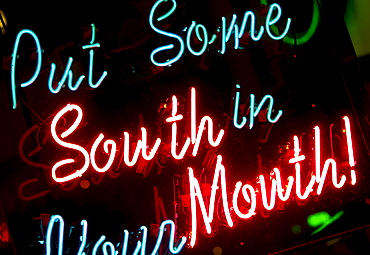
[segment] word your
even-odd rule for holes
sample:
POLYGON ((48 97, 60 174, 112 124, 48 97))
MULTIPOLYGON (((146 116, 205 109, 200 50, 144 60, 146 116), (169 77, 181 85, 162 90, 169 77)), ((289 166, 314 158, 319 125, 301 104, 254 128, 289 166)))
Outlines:
MULTIPOLYGON (((271 123, 276 123, 283 113, 282 110, 279 110, 275 118, 272 118, 271 116, 273 109, 273 97, 270 95, 265 95, 258 106, 255 109, 255 95, 251 94, 250 97, 250 105, 249 110, 250 116, 249 127, 251 130, 254 124, 254 118, 257 117, 266 101, 269 100, 269 104, 267 110, 267 115, 266 113, 267 120, 271 123)), ((240 129, 244 127, 246 125, 247 119, 244 115, 242 118, 242 122, 240 123, 238 122, 239 104, 240 97, 240 93, 237 89, 235 97, 234 112, 233 123, 236 128, 240 129)), ((235 86, 238 90, 241 87, 238 85, 235 86)))
MULTIPOLYGON (((249 184, 244 184, 240 181, 236 183, 232 198, 232 209, 230 208, 228 200, 228 191, 226 187, 226 169, 222 162, 222 156, 218 154, 210 197, 207 197, 210 206, 205 205, 204 198, 198 180, 195 176, 192 168, 188 168, 190 187, 190 191, 192 222, 192 234, 190 240, 190 245, 195 246, 197 235, 197 208, 196 201, 198 201, 206 230, 209 235, 212 231, 211 223, 213 221, 216 193, 219 189, 221 193, 222 204, 227 223, 231 228, 233 225, 233 221, 231 217, 231 209, 240 219, 247 219, 256 214, 257 203, 261 203, 266 210, 271 210, 275 207, 277 198, 284 202, 290 198, 292 193, 294 193, 299 200, 305 200, 313 191, 317 195, 321 194, 330 169, 331 175, 331 182, 335 188, 342 188, 348 177, 344 174, 338 176, 337 162, 333 159, 329 158, 322 164, 321 158, 320 129, 317 125, 314 129, 314 163, 314 171, 311 170, 311 175, 307 185, 303 187, 301 176, 301 162, 306 159, 305 155, 302 155, 298 137, 294 135, 294 156, 289 159, 289 163, 294 167, 295 176, 289 176, 286 183, 282 181, 280 170, 276 166, 270 174, 270 179, 271 187, 267 188, 266 180, 264 175, 258 175, 257 188, 249 184), (246 203, 250 205, 250 209, 242 211, 239 206, 241 202, 239 197, 241 191, 243 198, 243 205, 246 203), (295 186, 295 190, 293 191, 293 186, 295 186), (270 194, 267 194, 269 189, 270 194)), ((355 163, 353 151, 350 123, 348 117, 343 117, 344 126, 343 131, 346 135, 348 158, 348 162, 350 169, 351 184, 356 185, 356 173, 354 169, 355 163)))
MULTIPOLYGON (((37 36, 33 31, 27 29, 23 29, 17 34, 12 56, 11 67, 11 90, 13 106, 13 109, 16 109, 17 105, 16 94, 16 89, 17 85, 16 78, 16 70, 18 54, 18 50, 21 39, 23 35, 27 34, 31 35, 34 40, 36 45, 37 61, 36 67, 34 73, 31 78, 27 81, 20 84, 21 87, 26 87, 34 83, 40 73, 42 64, 42 51, 41 47, 40 42, 37 36)), ((81 75, 73 85, 73 72, 71 68, 73 62, 73 58, 69 57, 65 70, 60 80, 57 84, 56 88, 53 84, 55 76, 56 64, 54 63, 51 64, 48 82, 48 87, 51 93, 56 94, 60 92, 60 91, 67 83, 70 90, 74 91, 78 89, 85 77, 85 75, 81 75)), ((89 54, 90 56, 88 78, 88 83, 91 88, 95 88, 99 87, 102 82, 107 75, 105 70, 99 79, 95 84, 93 81, 94 52, 93 48, 100 47, 100 44, 94 43, 95 39, 95 27, 92 23, 92 39, 89 45, 82 46, 84 50, 90 48, 89 54)))
MULTIPOLYGON (((234 33, 234 49, 239 49, 239 39, 243 37, 244 34, 249 32, 252 40, 259 41, 262 37, 265 30, 269 37, 274 40, 280 40, 286 36, 290 27, 291 21, 290 17, 287 19, 285 29, 281 34, 277 36, 272 33, 270 27, 277 23, 281 17, 282 12, 279 4, 275 3, 270 6, 266 18, 265 27, 261 25, 258 32, 255 26, 255 22, 256 18, 254 13, 250 11, 245 12, 243 19, 240 25, 236 24, 237 15, 233 14, 230 24, 227 29, 226 18, 222 16, 221 35, 221 48, 220 53, 224 54, 226 50, 226 43, 230 40, 233 33, 234 33), (250 24, 250 29, 246 30, 248 20, 250 24)), ((159 62, 155 60, 155 55, 160 52, 173 49, 175 44, 170 44, 156 48, 152 52, 150 57, 153 64, 159 66, 167 66, 172 64, 179 60, 184 53, 185 47, 185 43, 182 37, 176 34, 164 31, 154 25, 154 14, 159 6, 163 3, 169 0, 158 0, 153 6, 150 12, 149 23, 152 29, 156 32, 160 34, 177 40, 179 44, 179 49, 177 54, 173 59, 168 59, 164 62, 159 62)), ((207 30, 202 24, 198 24, 193 20, 191 25, 189 28, 185 27, 183 31, 187 30, 186 41, 186 47, 191 54, 198 56, 203 54, 207 49, 208 45, 214 42, 216 35, 213 35, 210 41, 207 30), (198 38, 203 44, 199 51, 194 50, 191 45, 191 37, 194 30, 198 38), (200 36, 200 30, 202 31, 203 37, 200 36)), ((170 16, 176 9, 177 4, 175 0, 171 0, 172 4, 172 8, 165 14, 157 18, 157 22, 163 20, 170 16)))
MULTIPOLYGON (((45 243, 46 251, 45 255, 55 254, 52 247, 57 247, 58 255, 64 255, 63 251, 64 231, 64 219, 59 215, 55 215, 51 217, 48 225, 45 243), (58 242, 58 246, 53 246, 52 235, 55 223, 59 223, 58 242)), ((168 250, 173 254, 178 254, 183 248, 187 240, 187 237, 182 237, 176 242, 178 243, 177 247, 174 246, 175 232, 175 223, 171 220, 167 220, 162 222, 160 226, 156 243, 151 254, 152 255, 158 254, 159 249, 163 240, 164 232, 168 230, 167 226, 169 226, 169 240, 168 250)), ((96 243, 93 248, 91 255, 96 255, 101 249, 105 255, 116 255, 119 251, 111 242, 105 241, 106 238, 103 234, 96 243)), ((144 226, 140 226, 141 240, 137 241, 136 248, 132 254, 136 255, 140 253, 142 255, 146 255, 147 237, 148 229, 144 226)), ((82 235, 80 238, 80 246, 77 255, 86 255, 86 253, 84 252, 87 240, 87 230, 88 224, 86 220, 81 220, 82 231, 82 235)), ((127 255, 128 249, 129 235, 130 235, 128 230, 124 230, 124 236, 122 241, 121 252, 122 255, 127 255)))

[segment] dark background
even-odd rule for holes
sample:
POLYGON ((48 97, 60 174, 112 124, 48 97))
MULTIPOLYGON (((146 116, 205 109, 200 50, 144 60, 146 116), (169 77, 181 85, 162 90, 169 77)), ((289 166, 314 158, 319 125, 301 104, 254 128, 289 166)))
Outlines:
MULTIPOLYGON (((0 38, 0 50, 4 63, 0 72, 1 91, 0 110, 1 128, 0 183, 1 221, 8 226, 10 239, 0 244, 1 254, 42 254, 44 247, 40 242, 46 229, 41 220, 42 216, 57 214, 63 216, 66 226, 64 250, 66 254, 77 254, 80 219, 89 221, 88 240, 90 249, 102 234, 115 244, 120 240, 123 229, 135 232, 143 225, 150 227, 156 220, 154 197, 154 186, 162 198, 169 218, 176 222, 179 236, 190 232, 190 209, 182 206, 181 195, 188 194, 186 168, 191 165, 206 183, 213 178, 213 167, 204 167, 206 155, 223 154, 230 193, 238 180, 253 182, 260 173, 266 175, 285 158, 284 150, 292 135, 302 135, 302 151, 310 156, 309 137, 315 125, 320 125, 322 132, 323 160, 330 157, 329 125, 333 123, 338 131, 342 115, 349 115, 353 127, 354 145, 358 183, 338 190, 328 184, 320 197, 311 196, 303 203, 293 200, 267 214, 260 212, 250 220, 237 220, 234 229, 227 228, 222 217, 216 219, 215 236, 199 235, 197 245, 192 249, 183 249, 182 254, 218 254, 214 247, 220 247, 223 254, 266 254, 317 241, 288 254, 366 254, 369 250, 368 214, 369 153, 367 145, 369 131, 368 76, 368 56, 357 58, 343 19, 347 1, 319 1, 320 23, 314 36, 305 45, 291 45, 272 40, 266 35, 258 42, 247 40, 242 49, 234 50, 230 41, 225 55, 219 54, 220 40, 211 45, 204 55, 197 57, 186 51, 181 59, 170 67, 155 68, 150 61, 150 54, 155 48, 173 41, 156 33, 150 28, 148 20, 149 13, 154 1, 105 1, 96 5, 66 1, 47 6, 34 3, 1 3, 0 8, 6 16, 8 25, 0 38), (117 167, 118 177, 113 179, 107 174, 97 174, 91 169, 79 180, 63 185, 57 184, 50 179, 50 166, 66 156, 67 150, 63 150, 50 138, 46 143, 41 142, 48 132, 52 116, 69 102, 83 106, 85 125, 71 139, 88 148, 100 132, 118 142, 124 130, 138 136, 141 126, 146 126, 151 142, 157 136, 168 142, 169 126, 162 123, 167 114, 162 106, 175 94, 180 102, 179 112, 188 118, 189 90, 193 86, 197 88, 198 120, 205 115, 211 115, 217 127, 226 129, 224 141, 218 149, 212 151, 204 145, 196 158, 186 157, 181 163, 169 158, 164 150, 148 165, 146 174, 140 174, 137 167, 117 167), (28 87, 17 89, 19 108, 11 110, 9 59, 17 33, 24 28, 33 30, 38 36, 43 50, 43 69, 36 82, 28 87), (69 56, 74 57, 74 75, 88 74, 88 51, 81 48, 90 42, 88 31, 92 22, 98 28, 96 41, 102 45, 95 53, 95 67, 96 79, 105 70, 109 74, 99 88, 91 90, 85 81, 77 91, 73 92, 65 88, 55 96, 48 91, 47 84, 50 63, 56 62, 60 76, 69 56), (245 102, 251 92, 260 99, 266 94, 271 94, 275 100, 274 108, 283 110, 284 114, 274 126, 257 120, 254 129, 236 129, 232 124, 235 84, 240 84, 241 102, 245 102), (342 217, 317 234, 311 235, 314 229, 307 225, 307 216, 326 210, 331 216, 340 211, 344 212, 342 217), (38 182, 28 185, 24 193, 31 194, 51 190, 45 196, 25 202, 19 195, 18 190, 23 181, 38 177, 38 182), (19 155, 19 146, 27 153, 39 146, 41 150, 29 156, 29 160, 44 164, 45 168, 22 161, 19 155), (25 132, 36 125, 36 131, 29 135, 22 147, 20 141, 25 132), (91 185, 87 188, 80 187, 82 179, 91 185), (302 230, 294 234, 292 228, 299 225, 302 230), (70 226, 75 227, 67 238, 70 226)), ((229 19, 234 12, 240 19, 245 11, 252 10, 263 21, 263 8, 258 1, 178 1, 177 11, 160 24, 178 34, 194 20, 205 25, 209 31, 216 31, 223 15, 229 19)), ((292 18, 290 37, 304 32, 310 24, 313 1, 282 1, 277 1, 283 8, 283 19, 292 18)), ((25 80, 32 74, 35 62, 32 58, 35 43, 25 38, 20 47, 18 80, 25 80)), ((346 161, 339 149, 342 145, 334 142, 336 157, 341 162, 346 161)), ((304 167, 312 166, 310 161, 304 167)))

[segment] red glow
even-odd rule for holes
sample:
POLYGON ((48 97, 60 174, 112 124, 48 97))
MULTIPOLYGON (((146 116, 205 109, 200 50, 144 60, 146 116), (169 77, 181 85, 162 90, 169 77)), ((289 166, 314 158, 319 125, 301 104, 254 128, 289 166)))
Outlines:
POLYGON ((215 202, 216 192, 218 188, 218 181, 220 178, 221 188, 222 202, 225 216, 229 226, 231 227, 233 226, 233 222, 231 218, 228 202, 226 185, 225 168, 222 164, 222 158, 219 154, 217 160, 213 182, 211 190, 211 195, 209 204, 208 215, 198 180, 194 176, 193 169, 189 167, 190 196, 191 198, 192 224, 192 234, 190 242, 191 247, 195 245, 197 233, 197 214, 196 197, 198 200, 206 230, 210 234, 212 229, 211 226, 213 219, 215 202))
POLYGON ((134 166, 137 162, 140 151, 142 147, 141 143, 143 142, 140 140, 138 140, 136 146, 134 154, 132 160, 129 160, 130 148, 130 135, 128 132, 124 132, 124 162, 125 162, 127 166, 134 166))
POLYGON ((290 197, 291 189, 292 191, 294 181, 294 177, 293 176, 289 176, 288 179, 288 184, 286 185, 285 196, 283 193, 284 191, 281 178, 280 175, 280 171, 278 168, 274 168, 274 173, 277 185, 277 193, 280 200, 285 201, 290 197))
POLYGON ((268 204, 267 197, 267 191, 265 183, 265 180, 263 175, 261 175, 258 177, 261 189, 261 194, 263 206, 267 209, 265 210, 270 210, 274 208, 275 204, 276 193, 276 189, 277 183, 276 185, 276 180, 273 179, 271 182, 271 189, 270 204, 268 204))
POLYGON ((196 93, 195 88, 191 88, 191 141, 194 146, 192 154, 195 157, 197 154, 202 136, 204 130, 206 125, 207 120, 208 122, 208 141, 211 146, 216 147, 219 145, 222 139, 224 134, 224 130, 222 129, 220 130, 218 135, 216 139, 214 141, 213 134, 213 123, 212 118, 208 116, 204 116, 201 120, 201 121, 198 127, 198 132, 196 132, 196 93))
POLYGON ((104 167, 103 168, 99 168, 97 165, 95 160, 96 150, 98 146, 104 138, 104 136, 103 134, 99 134, 98 138, 95 141, 91 149, 90 158, 91 156, 91 164, 93 167, 97 172, 105 172, 112 166, 114 158, 115 158, 116 150, 116 143, 112 140, 106 140, 104 143, 104 152, 108 154, 108 152, 110 155, 108 161, 104 167), (108 147, 110 145, 111 150, 110 153, 108 147))
POLYGON ((354 169, 353 169, 355 165, 355 161, 354 157, 352 140, 352 136, 349 118, 346 116, 343 117, 343 118, 345 125, 345 129, 347 141, 347 146, 349 158, 349 164, 351 168, 351 182, 353 186, 356 182, 356 173, 354 169))
POLYGON ((161 140, 160 138, 157 138, 155 143, 152 148, 148 156, 147 151, 147 133, 145 128, 143 127, 141 128, 142 134, 142 157, 147 160, 149 160, 153 159, 157 151, 159 146, 160 146, 161 140))
POLYGON ((78 115, 74 123, 64 132, 61 135, 62 138, 65 138, 73 132, 78 126, 81 122, 83 113, 80 107, 72 104, 69 104, 57 113, 52 122, 51 127, 51 133, 55 141, 62 146, 68 148, 76 150, 82 153, 84 157, 85 161, 84 165, 81 169, 77 170, 72 174, 68 175, 64 177, 57 177, 56 171, 60 167, 67 164, 73 163, 76 160, 72 159, 65 159, 58 162, 52 167, 52 178, 57 182, 65 182, 81 176, 88 169, 90 161, 89 155, 87 151, 81 146, 63 141, 59 138, 56 132, 56 127, 58 122, 63 115, 73 110, 77 111, 78 115))
MULTIPOLYGON (((74 163, 75 159, 65 159, 55 163, 52 169, 52 178, 57 182, 66 182, 78 177, 81 177, 88 168, 91 162, 92 168, 101 173, 109 170, 113 164, 116 157, 117 151, 117 146, 115 140, 106 140, 103 144, 104 152, 110 155, 105 166, 101 168, 97 164, 95 156, 99 145, 104 140, 104 134, 100 134, 93 143, 90 154, 81 146, 63 141, 59 138, 56 132, 56 125, 61 118, 70 111, 77 111, 78 114, 71 126, 60 135, 61 138, 65 138, 72 134, 81 123, 83 113, 80 106, 69 104, 58 112, 52 122, 52 136, 57 143, 64 147, 76 150, 83 154, 85 161, 83 167, 72 174, 62 177, 58 177, 56 172, 61 166, 74 163)), ((211 117, 207 116, 203 116, 199 124, 198 129, 196 129, 196 92, 195 88, 191 88, 191 119, 190 123, 191 127, 191 132, 190 137, 186 137, 184 144, 179 153, 177 153, 177 149, 178 145, 177 140, 177 122, 183 119, 182 115, 177 113, 177 100, 176 96, 172 96, 172 109, 171 116, 166 119, 167 122, 172 123, 171 136, 171 154, 174 159, 183 159, 189 148, 192 142, 193 146, 192 156, 196 156, 198 152, 204 130, 207 128, 208 137, 208 141, 211 146, 216 147, 220 144, 225 131, 221 128, 215 140, 213 134, 213 121, 211 117)), ((136 143, 130 142, 130 133, 124 132, 123 152, 117 152, 122 154, 118 157, 123 160, 127 166, 133 166, 137 164, 141 152, 142 158, 149 161, 153 159, 161 143, 161 139, 157 137, 151 149, 147 144, 147 128, 141 127, 141 139, 138 139, 136 143), (136 148, 134 150, 130 149, 131 145, 136 148)))
MULTIPOLYGON (((320 163, 321 156, 320 143, 320 131, 318 127, 315 127, 315 148, 312 149, 315 151, 315 164, 316 172, 319 177, 316 182, 316 176, 312 173, 304 190, 302 190, 303 181, 301 178, 301 161, 306 160, 305 155, 300 155, 301 151, 298 137, 294 135, 294 157, 288 160, 290 163, 294 164, 295 174, 295 178, 289 175, 287 184, 283 185, 281 178, 281 174, 279 168, 274 168, 271 177, 271 189, 266 188, 266 181, 264 175, 259 175, 256 187, 260 188, 258 194, 252 184, 247 184, 243 185, 241 181, 238 181, 235 186, 232 197, 232 207, 236 215, 242 219, 247 219, 255 215, 256 207, 258 206, 257 202, 261 203, 266 210, 272 210, 276 204, 276 196, 282 201, 287 201, 291 196, 294 183, 295 185, 295 194, 298 199, 303 200, 307 199, 313 190, 315 185, 317 185, 317 195, 321 194, 329 168, 331 166, 331 181, 334 187, 339 188, 343 187, 347 178, 343 174, 338 181, 337 163, 334 159, 330 158, 326 160, 322 169, 320 163), (243 196, 246 203, 250 204, 250 209, 246 212, 245 210, 241 211, 240 206, 241 201, 238 198, 241 189, 243 196)), ((197 236, 197 211, 196 198, 198 198, 199 205, 205 227, 208 233, 212 233, 212 227, 213 215, 215 208, 215 198, 217 189, 221 190, 222 196, 223 208, 229 227, 234 226, 230 216, 230 210, 228 205, 228 201, 226 183, 226 170, 222 163, 222 158, 219 154, 215 168, 213 183, 208 208, 205 204, 200 188, 198 179, 194 177, 193 169, 189 167, 189 174, 192 220, 192 231, 190 245, 194 247, 197 236), (218 179, 220 179, 221 187, 218 187, 218 179)), ((347 142, 353 153, 352 144, 350 139, 349 122, 348 117, 346 131, 348 140, 347 142)), ((354 184, 356 177, 353 169, 351 173, 352 180, 351 184, 354 184)), ((354 162, 354 158, 350 164, 354 162)))
POLYGON ((246 184, 242 186, 242 181, 241 183, 240 181, 236 183, 233 195, 233 208, 238 217, 242 218, 243 219, 247 219, 254 215, 255 215, 256 205, 256 194, 253 187, 251 185, 247 184, 246 184), (238 197, 240 190, 241 188, 242 190, 243 198, 249 203, 251 204, 250 208, 248 212, 249 213, 244 214, 241 212, 238 206, 238 197), (247 190, 248 189, 251 195, 251 196, 248 195, 247 190))
POLYGON ((177 154, 176 150, 177 146, 177 126, 176 121, 183 119, 183 117, 180 113, 180 115, 176 115, 177 113, 177 100, 176 96, 172 96, 172 117, 167 118, 166 121, 169 122, 173 122, 172 125, 171 144, 171 154, 174 158, 179 160, 183 158, 190 144, 190 138, 188 137, 185 142, 183 147, 180 152, 180 154, 177 154))
POLYGON ((316 182, 320 185, 318 185, 316 193, 319 195, 321 194, 324 184, 326 176, 328 172, 330 165, 332 170, 331 172, 333 185, 337 188, 341 188, 344 184, 346 180, 346 176, 342 175, 341 178, 340 182, 338 184, 337 171, 337 164, 335 160, 330 158, 326 160, 322 169, 321 168, 321 154, 320 147, 321 149, 320 134, 320 129, 317 125, 314 129, 315 151, 315 160, 316 178, 316 182))

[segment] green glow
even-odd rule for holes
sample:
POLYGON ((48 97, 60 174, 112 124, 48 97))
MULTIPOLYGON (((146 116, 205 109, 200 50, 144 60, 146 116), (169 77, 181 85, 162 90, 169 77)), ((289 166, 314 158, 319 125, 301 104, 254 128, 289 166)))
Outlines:
POLYGON ((344 15, 345 22, 347 26, 354 48, 358 57, 366 56, 370 54, 370 17, 369 13, 370 7, 370 0, 348 0, 346 8, 344 15))
MULTIPOLYGON (((297 33, 296 35, 296 39, 288 34, 284 37, 283 41, 288 44, 291 45, 301 45, 307 43, 312 37, 315 33, 320 22, 320 14, 318 4, 315 0, 311 0, 313 1, 313 11, 312 16, 311 23, 307 31, 301 33, 297 33)), ((274 34, 278 34, 278 30, 276 26, 272 26, 270 27, 274 34)), ((268 5, 267 0, 260 0, 261 4, 268 5)), ((319 4, 321 4, 321 0, 318 0, 319 4)))
POLYGON ((301 231, 301 226, 297 224, 295 224, 291 229, 292 233, 297 234, 299 234, 301 231))
POLYGON ((324 212, 319 212, 312 214, 307 217, 307 222, 309 226, 313 228, 318 228, 310 235, 313 235, 321 231, 329 225, 344 215, 344 211, 340 211, 337 213, 332 217, 327 212, 323 211, 324 212))

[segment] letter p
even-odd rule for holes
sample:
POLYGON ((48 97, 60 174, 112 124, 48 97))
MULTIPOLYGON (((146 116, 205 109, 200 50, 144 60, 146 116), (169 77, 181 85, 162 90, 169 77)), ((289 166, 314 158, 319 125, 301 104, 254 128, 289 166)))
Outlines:
POLYGON ((36 69, 33 75, 29 80, 25 82, 20 84, 21 87, 25 87, 31 84, 35 81, 39 74, 41 69, 42 58, 41 54, 42 54, 41 48, 39 40, 37 36, 33 31, 26 29, 20 31, 17 35, 13 51, 11 65, 11 90, 13 106, 13 109, 16 109, 17 105, 16 98, 16 90, 15 71, 16 67, 17 55, 20 39, 22 35, 27 33, 31 35, 34 39, 36 44, 37 60, 37 64, 36 69))

